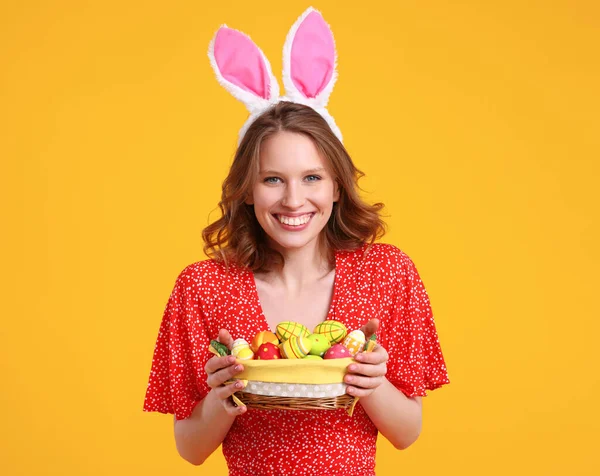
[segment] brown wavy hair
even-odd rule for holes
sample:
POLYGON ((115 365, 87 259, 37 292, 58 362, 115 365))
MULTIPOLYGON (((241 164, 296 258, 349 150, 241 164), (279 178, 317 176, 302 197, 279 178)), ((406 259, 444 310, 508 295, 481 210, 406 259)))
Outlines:
POLYGON ((221 200, 218 205, 222 214, 220 218, 203 229, 204 251, 207 256, 228 265, 229 260, 253 271, 266 272, 283 265, 283 255, 268 246, 266 234, 255 217, 253 207, 244 203, 251 194, 259 172, 259 161, 261 145, 266 139, 280 131, 287 131, 302 134, 311 139, 325 160, 339 188, 339 201, 334 203, 331 216, 320 236, 321 244, 328 254, 329 261, 333 262, 334 250, 355 250, 367 244, 371 245, 385 234, 387 226, 379 215, 384 203, 367 204, 360 198, 358 180, 365 174, 355 167, 348 153, 322 116, 310 107, 290 102, 282 101, 267 110, 251 124, 238 147, 228 175, 223 183, 221 200))

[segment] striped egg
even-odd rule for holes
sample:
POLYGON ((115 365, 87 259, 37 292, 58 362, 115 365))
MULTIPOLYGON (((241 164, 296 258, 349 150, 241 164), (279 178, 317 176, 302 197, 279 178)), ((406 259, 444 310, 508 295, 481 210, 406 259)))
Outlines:
POLYGON ((250 346, 246 340, 240 338, 235 340, 232 345, 231 354, 239 360, 250 360, 254 358, 254 354, 250 346))
POLYGON ((292 336, 280 345, 280 350, 283 357, 289 359, 301 359, 308 355, 311 349, 311 344, 310 340, 306 337, 302 336, 298 337, 296 336, 292 336))
POLYGON ((328 339, 331 344, 339 343, 345 338, 347 334, 347 330, 343 323, 333 320, 326 320, 315 327, 313 334, 319 334, 324 336, 328 339))
POLYGON ((360 330, 356 330, 349 333, 346 337, 343 342, 344 347, 348 349, 350 353, 353 357, 358 353, 362 351, 366 340, 364 333, 360 330))
POLYGON ((308 329, 302 324, 296 322, 290 321, 286 321, 279 323, 276 327, 276 335, 279 340, 283 342, 293 336, 299 337, 303 336, 307 336, 309 333, 308 329))

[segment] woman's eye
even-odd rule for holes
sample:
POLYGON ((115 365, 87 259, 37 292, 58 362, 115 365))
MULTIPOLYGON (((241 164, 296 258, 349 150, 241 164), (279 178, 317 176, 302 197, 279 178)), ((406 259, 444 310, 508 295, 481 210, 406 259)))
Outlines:
POLYGON ((266 183, 275 183, 277 182, 275 181, 280 179, 277 177, 268 177, 264 179, 265 184, 266 183))
POLYGON ((306 179, 315 179, 313 180, 307 180, 310 181, 316 181, 321 180, 321 177, 317 175, 310 175, 306 177, 308 178, 306 179))

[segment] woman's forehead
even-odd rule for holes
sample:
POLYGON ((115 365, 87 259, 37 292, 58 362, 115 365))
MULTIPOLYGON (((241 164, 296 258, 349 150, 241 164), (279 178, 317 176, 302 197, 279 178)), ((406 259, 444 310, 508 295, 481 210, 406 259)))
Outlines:
POLYGON ((329 165, 311 139, 304 135, 295 133, 285 132, 279 132, 266 140, 262 145, 259 160, 259 173, 273 172, 302 173, 307 172, 312 173, 316 173, 317 171, 326 172, 329 165))

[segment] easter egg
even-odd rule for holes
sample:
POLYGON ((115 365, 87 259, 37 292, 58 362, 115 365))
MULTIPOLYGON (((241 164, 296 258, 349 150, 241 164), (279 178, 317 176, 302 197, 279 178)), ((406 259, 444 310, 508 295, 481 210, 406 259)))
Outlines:
POLYGON ((241 338, 235 340, 232 345, 231 353, 239 360, 250 360, 254 358, 254 354, 251 349, 247 341, 241 338))
POLYGON ((366 340, 364 333, 360 330, 356 330, 349 333, 344 340, 343 344, 350 352, 351 356, 355 356, 357 353, 361 352, 364 346, 366 340))
POLYGON ((337 321, 331 320, 326 320, 315 327, 313 331, 314 334, 319 334, 323 335, 328 339, 331 344, 339 343, 343 340, 347 333, 347 330, 343 323, 337 321))
POLYGON ((296 336, 292 336, 280 345, 280 350, 283 357, 289 359, 300 359, 306 356, 310 351, 311 347, 311 343, 306 336, 302 336, 298 337, 296 336))
POLYGON ((255 356, 256 359, 261 360, 272 360, 281 358, 279 347, 271 342, 266 342, 261 344, 257 350, 255 356))
POLYGON ((279 323, 276 327, 276 336, 282 343, 288 339, 292 336, 300 337, 303 336, 307 336, 309 333, 308 329, 303 325, 299 323, 291 321, 286 321, 279 323))
POLYGON ((346 358, 351 357, 349 350, 341 344, 334 344, 323 356, 324 359, 329 359, 346 358))
POLYGON ((307 338, 311 343, 311 347, 310 354, 317 356, 322 356, 331 346, 330 342, 325 336, 318 334, 310 334, 307 338))
POLYGON ((321 356, 309 354, 304 357, 303 356, 303 360, 323 360, 323 358, 321 356))
POLYGON ((269 331, 262 331, 255 335, 252 341, 251 345, 251 349, 256 353, 259 347, 264 343, 269 342, 279 346, 279 341, 277 337, 273 332, 269 331))

